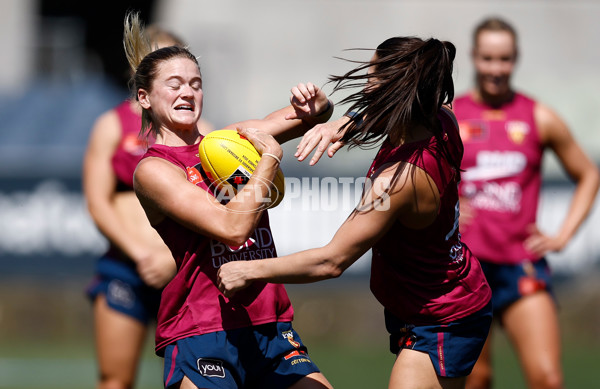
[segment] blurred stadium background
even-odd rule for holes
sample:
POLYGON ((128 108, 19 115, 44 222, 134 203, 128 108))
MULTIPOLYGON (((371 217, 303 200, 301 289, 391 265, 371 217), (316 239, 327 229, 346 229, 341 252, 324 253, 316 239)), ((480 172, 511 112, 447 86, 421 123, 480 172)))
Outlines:
MULTIPOLYGON (((0 102, 0 388, 93 388, 95 379, 91 310, 82 292, 92 273, 94 260, 107 246, 87 214, 80 187, 81 161, 91 126, 98 115, 126 97, 127 67, 121 44, 122 22, 126 9, 138 9, 149 23, 157 23, 181 35, 200 58, 204 79, 205 101, 203 116, 219 127, 245 118, 260 117, 287 104, 289 87, 308 80, 324 86, 329 74, 342 74, 351 65, 334 57, 365 59, 345 48, 372 48, 388 37, 399 35, 433 36, 454 42, 458 50, 455 75, 457 93, 468 89, 473 73, 468 59, 472 27, 485 15, 502 15, 514 23, 520 34, 521 57, 514 84, 556 109, 570 125, 576 138, 596 161, 600 160, 600 124, 598 88, 600 81, 600 2, 581 0, 435 1, 333 0, 273 1, 155 0, 86 2, 71 0, 0 0, 0 102)), ((368 292, 368 254, 339 279, 316 284, 288 287, 297 311, 296 325, 319 365, 337 388, 385 387, 393 358, 388 352, 381 308, 368 292)), ((284 173, 303 185, 289 188, 285 201, 270 213, 279 253, 283 254, 326 243, 352 208, 354 187, 332 185, 331 176, 352 183, 366 171, 374 149, 351 154, 342 153, 311 168, 292 159, 295 141, 285 146, 284 173)), ((566 381, 569 388, 597 388, 594 369, 600 350, 600 288, 597 283, 600 264, 600 215, 597 205, 578 235, 564 252, 549 257, 554 268, 564 336, 566 381)), ((552 157, 546 157, 544 174, 546 179, 540 210, 540 224, 547 232, 555 231, 564 216, 572 187, 552 157)), ((495 338, 499 350, 497 388, 523 388, 518 363, 501 334, 495 338)), ((151 336, 140 372, 139 388, 161 388, 161 360, 153 356, 151 336)), ((333 117, 343 114, 345 107, 338 107, 333 117)))

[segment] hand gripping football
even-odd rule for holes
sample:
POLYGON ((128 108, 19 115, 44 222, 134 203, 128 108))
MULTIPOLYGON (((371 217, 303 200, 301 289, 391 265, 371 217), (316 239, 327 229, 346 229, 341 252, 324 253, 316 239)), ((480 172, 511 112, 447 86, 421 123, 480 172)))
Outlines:
MULTIPOLYGON (((202 167, 212 184, 217 188, 217 192, 230 199, 249 181, 261 158, 259 154, 250 141, 240 135, 236 130, 222 129, 211 132, 202 139, 199 145, 199 154, 202 167)), ((258 183, 269 186, 269 192, 264 200, 268 208, 272 208, 278 205, 284 197, 285 187, 285 178, 280 167, 273 182, 258 183)))

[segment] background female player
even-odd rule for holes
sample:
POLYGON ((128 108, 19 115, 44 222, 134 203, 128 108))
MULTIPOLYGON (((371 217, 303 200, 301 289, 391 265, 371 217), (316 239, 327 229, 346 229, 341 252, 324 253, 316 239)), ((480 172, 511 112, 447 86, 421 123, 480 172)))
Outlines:
MULTIPOLYGON (((482 21, 474 30, 472 55, 476 84, 473 90, 455 100, 454 110, 459 122, 465 150, 462 167, 465 171, 461 185, 461 223, 463 239, 481 261, 492 290, 495 316, 499 318, 521 361, 529 388, 563 388, 563 380, 560 359, 560 337, 556 306, 551 293, 550 271, 544 257, 546 253, 563 249, 573 236, 590 211, 599 186, 598 169, 575 141, 564 122, 548 107, 513 89, 510 80, 518 57, 517 36, 513 27, 501 19, 493 18, 482 21), (548 236, 535 227, 541 178, 541 162, 544 149, 552 150, 576 186, 569 211, 561 227, 554 236, 548 236)), ((490 341, 489 340, 467 384, 468 388, 489 388, 491 384, 491 369, 490 341)))
MULTIPOLYGON (((138 364, 149 324, 156 319, 162 288, 175 273, 175 262, 170 252, 149 223, 133 190, 133 171, 149 144, 138 137, 141 127, 141 108, 136 100, 127 100, 100 116, 94 125, 85 155, 83 170, 83 187, 90 214, 96 225, 109 242, 109 251, 97 260, 95 278, 88 289, 88 294, 93 303, 96 345, 99 368, 98 388, 130 388, 134 386, 138 364)), ((155 48, 176 45, 183 46, 184 42, 171 33, 154 26, 149 26, 145 33, 155 48)), ((212 129, 208 122, 200 122, 201 128, 212 129)))
POLYGON ((310 99, 309 103, 298 103, 298 110, 290 106, 273 113, 263 120, 246 121, 227 127, 236 128, 255 145, 262 157, 248 183, 238 193, 235 200, 224 205, 217 201, 200 174, 198 147, 206 131, 198 126, 203 101, 202 78, 196 57, 185 48, 169 47, 151 52, 143 38, 143 29, 136 14, 131 14, 126 17, 124 41, 128 60, 135 73, 132 86, 143 109, 143 128, 156 136, 156 141, 139 163, 134 176, 134 188, 151 223, 171 250, 177 264, 177 274, 163 291, 159 312, 156 339, 156 352, 165 357, 164 387, 191 388, 332 388, 310 359, 298 335, 291 326, 293 310, 285 290, 281 285, 259 283, 230 300, 220 293, 216 285, 216 274, 221 263, 243 256, 259 258, 276 254, 266 212, 260 199, 265 197, 269 188, 262 183, 272 181, 278 169, 283 150, 270 134, 246 127, 258 127, 283 139, 310 128, 302 120, 313 124, 329 119, 333 107, 323 92, 312 84, 302 85, 297 89, 299 100, 303 91, 310 99))
MULTIPOLYGON (((458 230, 458 196, 459 166, 462 156, 462 147, 454 114, 442 105, 452 102, 454 92, 452 72, 455 49, 452 43, 431 39, 425 41, 412 37, 390 38, 380 44, 371 60, 344 75, 330 78, 337 83, 334 91, 359 85, 366 81, 365 87, 341 102, 351 102, 360 115, 339 119, 344 122, 342 142, 368 146, 383 139, 383 144, 368 172, 372 185, 366 188, 360 203, 326 246, 282 257, 255 261, 240 261, 224 264, 219 271, 219 287, 228 297, 256 282, 299 283, 312 282, 338 276, 372 246, 371 290, 385 308, 386 327, 390 333, 390 349, 398 357, 392 369, 389 388, 461 388, 483 346, 491 321, 490 291, 478 262, 461 242, 458 230)), ((307 136, 319 141, 323 138, 314 131, 307 136)))

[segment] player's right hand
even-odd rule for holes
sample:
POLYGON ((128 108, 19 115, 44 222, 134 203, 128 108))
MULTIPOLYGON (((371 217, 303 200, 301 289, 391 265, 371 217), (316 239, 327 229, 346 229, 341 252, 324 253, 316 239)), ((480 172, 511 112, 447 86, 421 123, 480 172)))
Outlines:
POLYGON ((249 286, 253 282, 248 279, 248 275, 252 266, 250 261, 234 261, 223 264, 219 269, 217 276, 217 284, 218 288, 225 297, 230 298, 234 296, 236 292, 249 286))

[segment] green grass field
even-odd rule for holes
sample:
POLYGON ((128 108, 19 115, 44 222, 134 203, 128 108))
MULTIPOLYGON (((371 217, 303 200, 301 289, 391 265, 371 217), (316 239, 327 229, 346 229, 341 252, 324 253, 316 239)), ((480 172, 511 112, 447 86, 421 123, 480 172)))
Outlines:
MULTIPOLYGON (((80 292, 83 285, 77 282, 42 287, 22 281, 1 282, 0 290, 0 389, 80 389, 95 388, 95 365, 91 323, 90 308, 80 292)), ((296 310, 295 327, 309 348, 310 355, 336 388, 386 388, 394 356, 387 351, 387 337, 383 324, 381 308, 368 292, 367 281, 341 282, 335 280, 318 287, 306 285, 289 287, 289 291, 296 310)), ((567 388, 597 388, 595 369, 600 351, 600 293, 595 281, 587 283, 580 280, 575 283, 566 285, 559 290, 564 349, 564 366, 567 388)), ((494 339, 495 355, 495 388, 525 388, 517 360, 501 331, 497 331, 494 339)), ((153 340, 149 337, 139 374, 138 389, 161 388, 162 360, 152 354, 153 340)))

